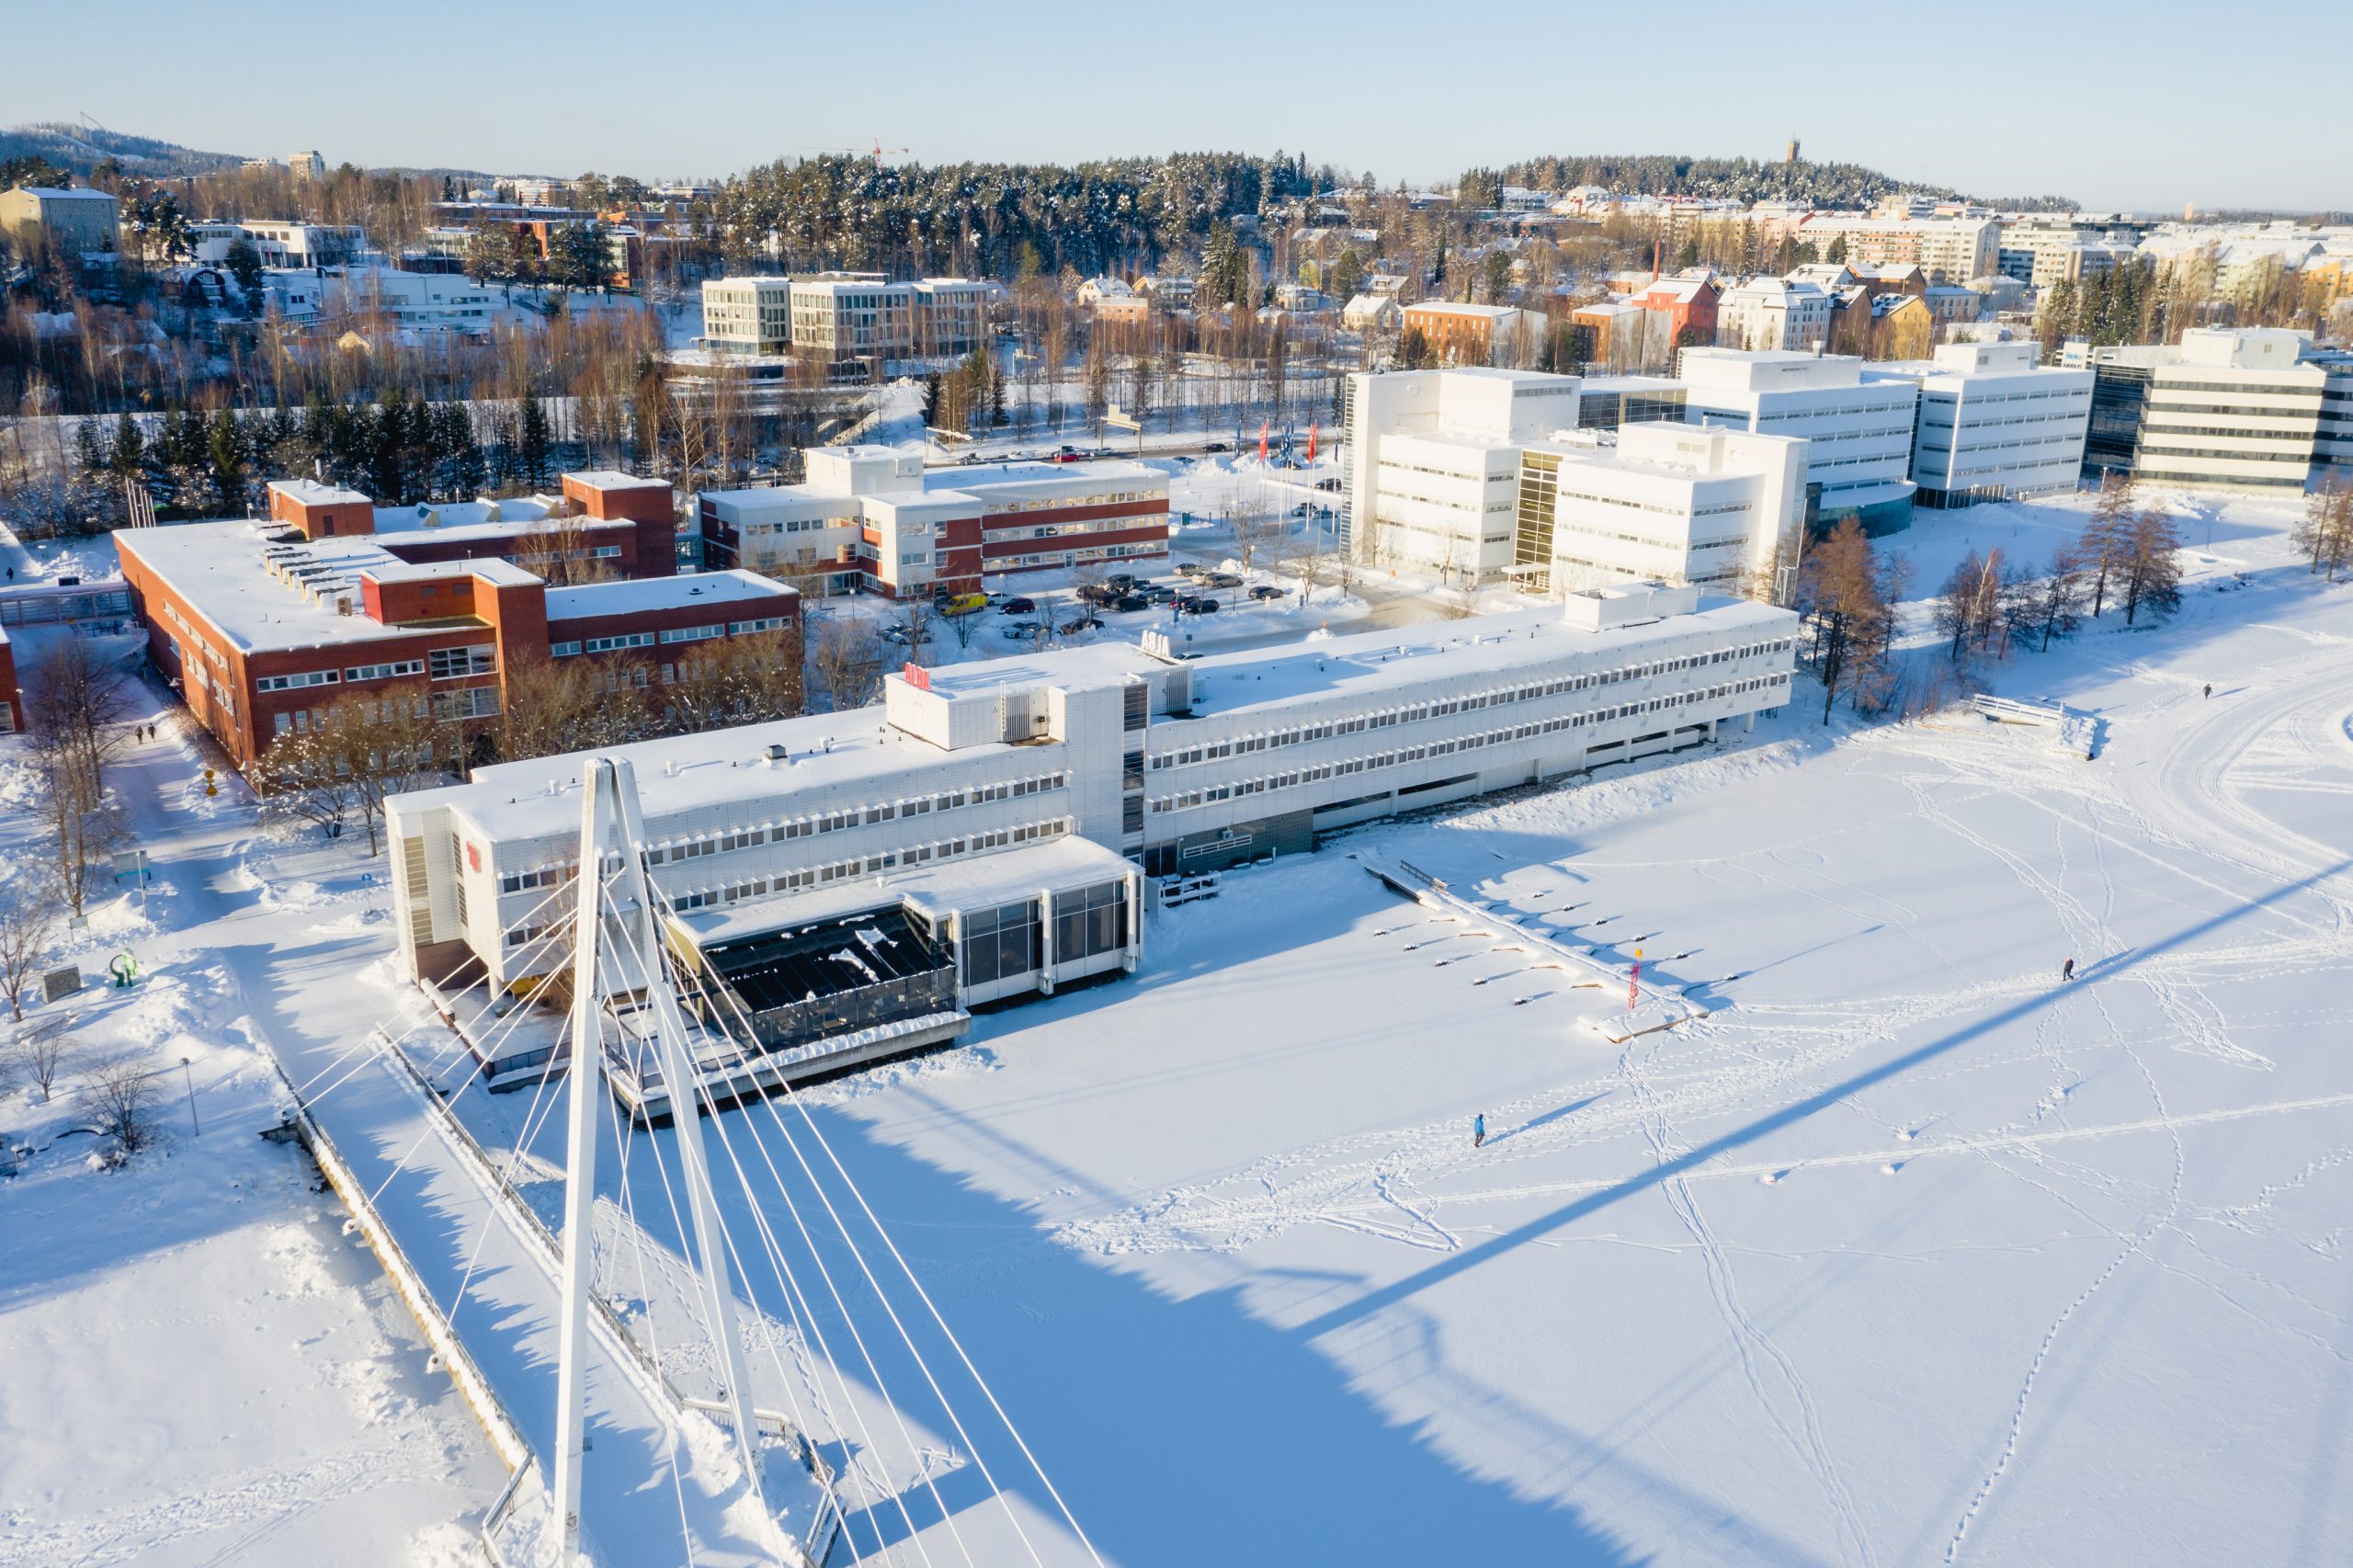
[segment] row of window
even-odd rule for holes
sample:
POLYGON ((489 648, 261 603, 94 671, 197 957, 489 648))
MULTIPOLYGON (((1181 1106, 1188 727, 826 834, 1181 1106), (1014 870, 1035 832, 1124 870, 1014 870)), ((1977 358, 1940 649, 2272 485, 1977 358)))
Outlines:
POLYGON ((725 885, 680 892, 670 900, 677 911, 686 912, 778 893, 792 892, 884 871, 1003 848, 1012 845, 1066 835, 1072 828, 1069 818, 1058 818, 976 833, 965 836, 854 858, 819 867, 799 869, 725 885))
POLYGON ((1187 810, 1239 797, 1510 743, 1547 733, 1631 717, 1754 690, 1786 687, 1790 677, 1785 673, 1718 685, 1577 714, 1561 715, 1540 722, 1335 762, 1154 798, 1149 808, 1155 813, 1187 810))
POLYGON ((1795 640, 1780 639, 1711 653, 1688 655, 1607 671, 1561 676, 1456 699, 1438 699, 1402 709, 1383 710, 1343 720, 1320 722, 1281 731, 1152 754, 1148 766, 1154 770, 1185 766, 1347 733, 1586 689, 1790 650, 1795 640))

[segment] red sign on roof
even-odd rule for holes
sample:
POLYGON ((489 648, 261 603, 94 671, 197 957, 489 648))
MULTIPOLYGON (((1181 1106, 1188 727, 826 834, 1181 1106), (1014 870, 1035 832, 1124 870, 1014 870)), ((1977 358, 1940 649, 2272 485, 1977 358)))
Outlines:
POLYGON ((928 670, 911 662, 904 665, 903 677, 907 684, 920 690, 927 691, 932 688, 928 670))

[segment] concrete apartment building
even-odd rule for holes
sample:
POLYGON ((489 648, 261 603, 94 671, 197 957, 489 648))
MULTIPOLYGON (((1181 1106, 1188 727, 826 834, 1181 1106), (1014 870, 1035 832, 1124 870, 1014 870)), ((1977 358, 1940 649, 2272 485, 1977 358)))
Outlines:
MULTIPOLYGON (((753 1039, 781 1076, 921 1046, 964 1032, 972 1006, 1135 969, 1142 962, 1142 877, 1209 871, 1314 846, 1320 834, 1370 819, 1698 744, 1787 700, 1798 624, 1790 611, 1654 585, 1571 597, 1564 606, 1184 661, 1125 643, 1108 643, 891 676, 880 706, 626 746, 642 795, 647 873, 665 899, 669 938, 739 994, 753 1039), (875 961, 834 962, 844 949, 875 961)), ((422 981, 510 987, 567 961, 543 903, 576 874, 578 755, 483 767, 471 784, 394 798, 387 811, 400 963, 422 981)), ((538 1062, 488 1062, 490 1083, 520 1082, 538 1062)))
POLYGON ((1524 370, 1462 369, 1351 375, 1347 381, 1344 488, 1347 546, 1358 560, 1433 573, 1450 582, 1488 583, 1501 580, 1513 565, 1513 534, 1521 449, 1578 424, 1581 382, 1577 378, 1524 370))
POLYGON ((1554 594, 1646 580, 1735 596, 1750 582, 1773 584, 1776 568, 1795 559, 1806 509, 1804 439, 1656 422, 1555 440, 1522 450, 1514 546, 1515 574, 1526 586, 1554 594))
POLYGON ((1531 362, 1543 341, 1550 322, 1543 312, 1515 307, 1427 301, 1404 307, 1402 329, 1407 334, 1418 333, 1437 360, 1447 366, 1516 368, 1531 362))
POLYGON ((1918 266, 1931 282, 1963 283, 1998 269, 2002 223, 1990 217, 1929 218, 1880 214, 1813 212, 1796 226, 1794 238, 1815 246, 1815 254, 1826 256, 1833 243, 1845 243, 1844 261, 1854 267, 1918 266))
POLYGON ((240 769, 250 767, 278 737, 306 732, 345 694, 370 702, 414 702, 434 719, 459 728, 495 718, 506 707, 507 680, 521 666, 545 660, 585 659, 618 687, 642 688, 668 680, 678 657, 710 640, 748 635, 800 636, 799 596, 790 588, 745 572, 558 586, 496 556, 418 562, 402 560, 375 537, 324 534, 313 540, 278 523, 243 520, 119 530, 114 542, 155 664, 240 769))
POLYGON ((1902 381, 1864 381, 1861 359, 1785 351, 1751 352, 1726 348, 1697 348, 1685 351, 1677 373, 1686 389, 1687 418, 1693 424, 1730 426, 1761 434, 1804 437, 1808 442, 1809 528, 1824 533, 1851 517, 1874 537, 1909 526, 1915 487, 1909 477, 1919 392, 1915 384, 1902 381))
POLYGON ((61 250, 70 253, 118 252, 120 248, 119 204, 113 195, 83 187, 19 187, 0 192, 0 230, 39 229, 47 233, 61 250))
POLYGON ((1735 349, 1813 351, 1824 347, 1830 329, 1832 297, 1824 289, 1809 280, 1766 276, 1751 278, 1726 290, 1716 304, 1714 344, 1735 349))
POLYGON ((1167 552, 1167 476, 1156 469, 1126 460, 1063 464, 1016 462, 925 470, 919 453, 878 447, 809 449, 803 483, 701 494, 699 513, 707 562, 742 566, 811 585, 813 592, 863 591, 898 597, 974 592, 1002 574, 1165 560, 1167 552))
POLYGON ((2081 472, 2093 395, 2093 371, 2040 366, 2040 345, 2029 343, 1959 343, 1937 347, 1927 366, 1875 369, 1866 373, 1867 381, 1912 381, 1921 389, 1910 472, 1919 505, 1942 508, 2075 488, 2081 472))
POLYGON ((189 233, 196 261, 213 266, 225 261, 233 245, 241 240, 254 247, 267 269, 343 267, 349 266, 369 253, 364 227, 259 220, 209 221, 190 225, 189 233))
POLYGON ((668 483, 606 470, 564 473, 558 495, 386 506, 361 492, 309 480, 278 480, 267 486, 271 521, 308 540, 369 536, 388 552, 412 564, 463 560, 498 560, 551 576, 608 574, 630 578, 672 575, 676 570, 676 528, 674 494, 668 483))

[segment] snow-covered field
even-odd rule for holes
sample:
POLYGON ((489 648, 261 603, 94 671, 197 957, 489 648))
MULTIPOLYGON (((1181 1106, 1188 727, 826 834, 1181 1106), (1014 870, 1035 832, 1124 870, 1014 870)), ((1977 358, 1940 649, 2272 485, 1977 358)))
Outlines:
MULTIPOLYGON (((1993 672, 2005 693, 2056 696, 2097 716, 2097 759, 1952 710, 1910 725, 1820 724, 1802 700, 1737 744, 1342 836, 1316 855, 1229 875, 1220 898, 1153 917, 1142 975, 985 1017, 961 1050, 855 1075, 801 1096, 1107 1562, 2338 1562, 2353 1558, 2353 1288, 2341 1217, 2352 1174, 2353 585, 2325 587, 2288 557, 2284 507, 2183 500, 2191 577, 2182 614, 2153 629, 2097 628, 1993 672), (1688 987, 1709 1018, 1613 1047, 1591 1028, 1623 994, 1580 989, 1513 941, 1526 921, 1563 928, 1688 987), (1495 908, 1485 921, 1447 921, 1366 875, 1371 858, 1407 859, 1495 908)), ((151 987, 92 1017, 195 1059, 206 1133, 113 1176, 50 1153, 0 1194, 0 1561, 398 1561, 429 1524, 470 1518, 499 1477, 358 1253, 253 1127, 217 1085, 258 1076, 239 1017, 277 943, 336 924, 356 962, 388 942, 347 854, 236 850, 253 830, 185 792, 186 762, 151 748, 158 841, 221 846, 217 881, 159 903, 151 987), (173 1534, 192 1491, 237 1496, 249 1469, 283 1498, 335 1497, 252 1543, 173 1534), (359 1497, 310 1479, 327 1453, 381 1452, 359 1497), (104 1447, 165 1405, 164 1439, 104 1447), (236 1463, 184 1476, 203 1434, 236 1463), (376 1511, 364 1546, 331 1506, 376 1511)), ((854 1279, 843 1280, 877 1358, 839 1384, 868 1425, 821 1435, 863 1486, 852 1533, 869 1561, 1029 1560, 994 1515, 975 1465, 854 1279)), ((654 1261, 614 1240, 605 1284, 692 1381, 698 1358, 661 1188, 641 1161, 607 1190, 654 1233, 654 1261)), ((1925 594, 1972 544, 2037 560, 2082 514, 2076 500, 1923 517, 1902 548, 1925 594)), ((1048 1562, 1088 1561, 1000 1427, 969 1434, 1048 1562)), ((549 1212, 561 1142, 521 1095, 460 1105, 493 1148, 528 1142, 527 1191, 549 1212)), ((810 1346, 779 1327, 752 1372, 761 1403, 810 1394, 810 1346)), ((781 1126, 766 1105, 720 1119, 744 1159, 781 1126)), ((751 1264, 753 1310, 781 1324, 795 1311, 751 1264)), ((40 1117, 12 1096, 10 1135, 40 1117)))

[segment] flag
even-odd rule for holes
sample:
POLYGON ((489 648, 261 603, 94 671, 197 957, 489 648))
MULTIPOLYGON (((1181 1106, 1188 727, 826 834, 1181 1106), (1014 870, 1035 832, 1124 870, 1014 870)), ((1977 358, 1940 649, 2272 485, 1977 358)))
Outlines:
POLYGON ((1263 421, 1258 446, 1258 455, 1262 463, 1267 460, 1268 453, 1268 439, 1270 422, 1263 421))
POLYGON ((1307 460, 1311 465, 1316 460, 1317 451, 1318 422, 1312 421, 1306 453, 1307 460))
POLYGON ((1629 999, 1628 1005, 1630 1012, 1638 1007, 1639 994, 1639 980, 1641 966, 1641 950, 1637 949, 1630 980, 1629 999))
POLYGON ((919 690, 929 691, 932 687, 927 669, 907 661, 904 665, 903 677, 908 685, 919 690))

